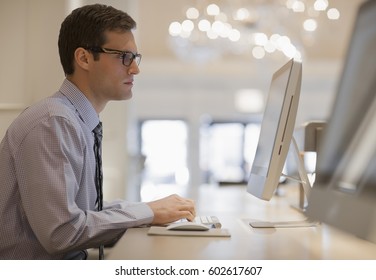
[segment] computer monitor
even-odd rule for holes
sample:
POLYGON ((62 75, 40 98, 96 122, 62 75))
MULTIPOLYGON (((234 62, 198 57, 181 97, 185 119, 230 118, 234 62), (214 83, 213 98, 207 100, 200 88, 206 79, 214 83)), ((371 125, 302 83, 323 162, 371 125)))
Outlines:
POLYGON ((334 226, 368 240, 376 242, 376 119, 376 1, 369 1, 364 3, 359 7, 340 80, 338 85, 336 97, 329 120, 323 133, 316 170, 316 179, 309 198, 306 214, 309 218, 313 218, 334 226))
MULTIPOLYGON (((254 160, 250 172, 247 188, 247 192, 263 200, 270 200, 278 187, 289 149, 291 144, 297 161, 300 175, 306 193, 310 191, 310 186, 307 174, 304 169, 304 165, 301 160, 296 143, 293 139, 293 135, 298 107, 301 87, 302 75, 302 63, 294 59, 291 59, 273 74, 269 92, 262 120, 260 134, 254 160)), ((266 222, 255 222, 250 224, 254 227, 259 227, 296 226, 298 225, 288 222, 279 224, 266 222)))

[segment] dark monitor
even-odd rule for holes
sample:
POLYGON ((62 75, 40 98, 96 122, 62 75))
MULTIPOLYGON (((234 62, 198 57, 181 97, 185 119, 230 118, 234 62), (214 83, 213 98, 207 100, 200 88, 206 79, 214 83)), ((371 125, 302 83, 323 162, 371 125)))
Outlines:
POLYGON ((327 223, 363 238, 376 242, 376 1, 369 1, 362 4, 358 10, 341 77, 338 86, 337 93, 330 117, 323 133, 321 144, 318 151, 319 155, 316 170, 316 179, 309 198, 306 214, 309 218, 315 219, 327 223))

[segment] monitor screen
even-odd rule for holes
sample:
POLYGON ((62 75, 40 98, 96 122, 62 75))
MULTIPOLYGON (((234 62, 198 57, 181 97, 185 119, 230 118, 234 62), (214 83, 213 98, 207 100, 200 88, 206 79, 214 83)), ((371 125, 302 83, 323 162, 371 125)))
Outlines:
POLYGON ((294 128, 299 100, 301 86, 302 72, 302 67, 301 62, 291 59, 284 65, 274 73, 272 79, 261 126, 260 134, 255 156, 248 181, 247 191, 251 194, 263 200, 270 200, 278 186, 289 148, 294 128))
POLYGON ((322 140, 318 151, 319 155, 318 159, 316 180, 308 201, 307 216, 332 225, 361 237, 376 242, 376 141, 375 137, 376 113, 376 1, 369 1, 362 4, 359 8, 348 49, 332 112, 324 131, 322 140))

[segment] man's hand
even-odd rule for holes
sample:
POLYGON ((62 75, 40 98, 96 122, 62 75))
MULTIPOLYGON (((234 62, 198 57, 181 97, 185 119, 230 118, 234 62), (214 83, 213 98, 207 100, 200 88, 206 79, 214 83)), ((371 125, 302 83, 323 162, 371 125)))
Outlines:
POLYGON ((175 194, 164 198, 154 201, 147 203, 154 213, 154 219, 152 224, 164 224, 176 221, 177 220, 185 218, 190 221, 192 221, 196 215, 194 201, 189 199, 185 199, 175 194))

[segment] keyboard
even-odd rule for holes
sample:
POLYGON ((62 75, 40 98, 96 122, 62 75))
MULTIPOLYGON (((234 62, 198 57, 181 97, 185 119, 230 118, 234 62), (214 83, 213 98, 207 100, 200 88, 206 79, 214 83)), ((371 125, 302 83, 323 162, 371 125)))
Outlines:
POLYGON ((193 222, 198 223, 199 223, 210 226, 213 228, 220 228, 222 227, 221 223, 218 218, 219 217, 213 216, 196 216, 193 222))

